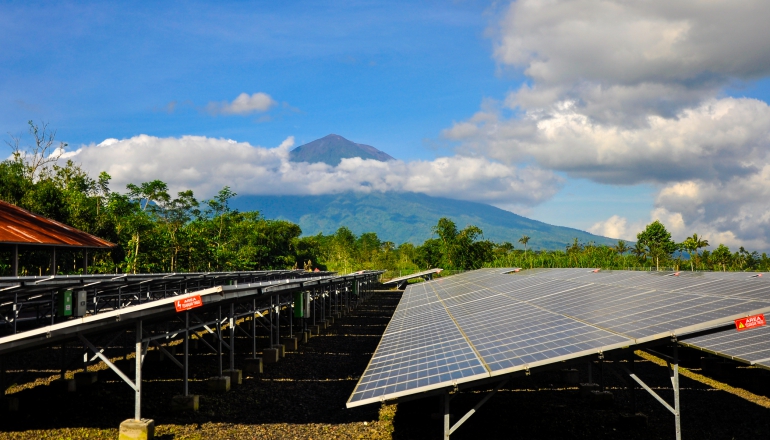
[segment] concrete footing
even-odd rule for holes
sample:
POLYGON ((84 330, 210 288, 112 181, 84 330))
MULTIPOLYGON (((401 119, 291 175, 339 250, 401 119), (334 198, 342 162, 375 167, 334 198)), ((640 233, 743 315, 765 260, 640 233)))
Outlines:
POLYGON ((255 373, 259 374, 263 373, 263 362, 262 358, 246 358, 243 363, 244 367, 243 370, 248 373, 255 373))
POLYGON ((229 376, 223 376, 221 377, 214 377, 207 379, 207 387, 209 391, 216 392, 225 392, 229 391, 231 387, 230 378, 229 376))
POLYGON ((77 389, 76 383, 74 379, 57 379, 53 381, 49 385, 54 392, 60 393, 75 392, 77 389))
POLYGON ((590 396, 590 402, 592 407, 596 409, 608 409, 612 407, 614 403, 614 397, 612 393, 608 391, 591 391, 590 396))
POLYGON ((329 325, 333 325, 335 321, 335 320, 334 316, 330 316, 326 318, 326 319, 329 325))
POLYGON ((304 332, 305 336, 305 340, 308 341, 313 337, 312 331, 311 330, 307 330, 304 332))
POLYGON ((119 435, 119 440, 149 440, 154 438, 154 420, 150 419, 143 419, 139 420, 129 419, 124 421, 120 424, 119 435))
POLYGON ((328 322, 324 320, 319 322, 319 328, 322 329, 327 329, 328 327, 328 322))
POLYGON ((173 411, 179 412, 190 411, 198 411, 199 407, 199 395, 189 395, 185 396, 181 395, 177 395, 172 397, 171 407, 173 411))
POLYGON ((285 347, 287 351, 296 351, 298 347, 298 342, 297 338, 293 337, 289 337, 287 338, 282 338, 281 340, 281 344, 285 347))
POLYGON ((242 371, 239 369, 235 369, 231 370, 225 370, 223 373, 224 375, 229 377, 230 379, 230 383, 231 387, 237 386, 242 384, 242 371))
POLYGON ((262 358, 265 364, 277 363, 279 359, 279 353, 278 349, 274 348, 264 348, 262 358))
POLYGON ((306 332, 299 332, 294 334, 294 337, 297 339, 298 343, 307 343, 308 340, 306 332))
POLYGON ((318 325, 312 325, 314 326, 309 326, 309 330, 310 328, 311 335, 316 336, 320 334, 320 326, 318 325))
POLYGON ((576 369, 562 369, 560 372, 560 379, 563 383, 571 385, 577 385, 579 382, 579 371, 576 369))
POLYGON ((618 427, 622 430, 634 430, 647 427, 648 422, 648 418, 645 414, 641 413, 637 413, 633 414, 629 413, 621 413, 618 420, 618 427))
POLYGON ((4 411, 13 412, 18 412, 20 405, 20 399, 16 397, 5 396, 7 397, 0 398, 0 410, 4 411))
POLYGON ((277 349, 278 351, 279 358, 284 358, 285 356, 286 349, 285 345, 279 344, 278 345, 274 345, 273 348, 277 349))
POLYGON ((599 384, 593 383, 579 383, 578 386, 581 396, 586 398, 590 397, 592 391, 598 391, 600 388, 599 384))
POLYGON ((98 380, 98 372, 84 372, 74 373, 74 380, 78 389, 85 388, 97 382, 98 380))

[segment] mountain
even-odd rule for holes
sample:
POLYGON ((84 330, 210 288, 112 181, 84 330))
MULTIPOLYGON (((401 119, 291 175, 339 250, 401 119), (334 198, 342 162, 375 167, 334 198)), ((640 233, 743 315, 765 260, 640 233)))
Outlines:
POLYGON ((362 144, 355 143, 333 133, 322 138, 300 146, 290 151, 290 160, 296 162, 307 162, 311 163, 320 162, 326 163, 332 166, 338 165, 343 158, 347 158, 360 157, 364 159, 373 159, 381 161, 395 160, 393 157, 371 146, 362 144))
POLYGON ((366 232, 376 232, 380 239, 398 244, 408 242, 419 244, 432 236, 431 227, 435 225, 441 217, 451 218, 460 229, 471 224, 482 228, 485 238, 498 242, 508 241, 520 248, 518 240, 523 234, 530 236, 529 249, 562 249, 576 238, 583 243, 592 241, 598 244, 615 244, 616 240, 591 234, 577 229, 551 225, 524 217, 486 204, 435 197, 417 193, 351 193, 311 196, 238 196, 231 201, 231 207, 242 211, 258 210, 267 218, 285 219, 300 225, 304 235, 332 234, 341 226, 346 226, 357 235, 366 232))

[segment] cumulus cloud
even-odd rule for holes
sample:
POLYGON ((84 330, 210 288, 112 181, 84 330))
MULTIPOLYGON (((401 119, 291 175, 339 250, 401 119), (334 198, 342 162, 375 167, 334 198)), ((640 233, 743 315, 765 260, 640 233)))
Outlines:
MULTIPOLYGON (((649 0, 637 3, 617 0, 589 0, 551 1, 521 0, 512 3, 492 32, 494 57, 502 69, 520 69, 530 80, 498 102, 486 100, 477 114, 446 129, 442 136, 458 142, 460 154, 487 156, 506 164, 533 163, 540 167, 607 184, 624 185, 651 183, 660 189, 651 219, 660 218, 678 235, 709 232, 714 242, 753 244, 760 248, 770 248, 770 218, 761 189, 770 160, 770 106, 757 99, 724 97, 724 87, 747 83, 770 75, 770 29, 760 23, 770 14, 770 3, 761 1, 715 2, 649 0)), ((638 229, 620 214, 594 225, 591 231, 630 240, 638 229)))
POLYGON ((212 114, 239 115, 249 115, 247 114, 266 112, 278 104, 270 95, 262 92, 258 92, 250 95, 246 93, 242 93, 235 98, 232 102, 210 102, 206 107, 207 111, 212 114))
POLYGON ((193 136, 164 138, 142 135, 122 140, 109 139, 97 145, 88 145, 68 154, 68 158, 81 163, 85 169, 95 172, 105 171, 112 176, 114 189, 125 188, 126 184, 159 179, 168 183, 173 192, 192 188, 198 197, 210 197, 227 184, 238 194, 325 194, 352 191, 406 191, 495 204, 531 206, 551 197, 561 187, 562 179, 552 172, 530 166, 512 167, 483 158, 458 156, 438 158, 432 161, 393 161, 383 162, 358 158, 343 159, 339 165, 333 166, 322 163, 289 162, 289 151, 295 142, 291 136, 277 147, 266 148, 232 140, 193 136))

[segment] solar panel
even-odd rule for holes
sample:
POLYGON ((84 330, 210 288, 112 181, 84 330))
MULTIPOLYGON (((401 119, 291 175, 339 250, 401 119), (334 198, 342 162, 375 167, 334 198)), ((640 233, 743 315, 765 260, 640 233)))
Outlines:
POLYGON ((770 310, 770 298, 759 297, 770 285, 764 281, 696 275, 673 276, 669 273, 617 271, 607 272, 588 269, 542 269, 505 275, 510 269, 483 269, 410 286, 406 289, 374 355, 348 402, 350 407, 500 375, 641 343, 694 332, 726 323, 739 317, 770 310))

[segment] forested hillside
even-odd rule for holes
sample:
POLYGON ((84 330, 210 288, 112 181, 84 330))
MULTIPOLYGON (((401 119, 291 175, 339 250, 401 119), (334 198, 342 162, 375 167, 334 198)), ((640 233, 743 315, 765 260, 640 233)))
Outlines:
MULTIPOLYGON (((37 142, 30 148, 17 148, 12 157, 0 163, 0 199, 106 239, 118 245, 113 250, 96 252, 90 263, 92 272, 120 273, 252 270, 292 268, 318 268, 347 272, 363 269, 384 269, 403 272, 435 267, 450 269, 472 269, 486 266, 509 267, 593 267, 623 269, 673 268, 695 270, 769 270, 770 258, 741 248, 735 253, 721 243, 710 252, 708 240, 695 234, 681 243, 674 242, 663 224, 656 221, 640 232, 633 247, 621 240, 610 246, 574 237, 564 248, 553 250, 533 250, 531 244, 537 239, 527 234, 498 242, 485 238, 483 229, 473 224, 460 228, 452 219, 440 218, 430 226, 431 237, 418 244, 384 241, 374 232, 354 233, 344 225, 332 233, 304 236, 300 226, 290 221, 265 218, 260 212, 235 210, 230 203, 236 195, 227 186, 211 199, 199 201, 190 190, 170 194, 166 184, 158 180, 130 185, 126 188, 111 189, 109 175, 103 172, 95 179, 73 162, 58 160, 52 136, 32 125, 37 142)), ((20 259, 21 275, 46 274, 49 268, 48 250, 26 248, 20 259)), ((79 273, 79 251, 59 250, 58 274, 79 273)), ((10 249, 0 252, 0 275, 10 275, 10 249)))

